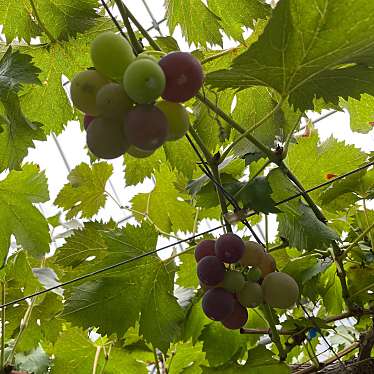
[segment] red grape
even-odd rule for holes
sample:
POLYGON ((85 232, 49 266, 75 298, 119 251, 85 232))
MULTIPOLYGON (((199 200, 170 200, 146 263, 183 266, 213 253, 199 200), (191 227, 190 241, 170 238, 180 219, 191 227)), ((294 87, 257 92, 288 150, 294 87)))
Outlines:
POLYGON ((162 96, 166 100, 173 102, 185 102, 197 94, 203 83, 204 76, 202 67, 199 61, 189 53, 185 52, 173 52, 163 57, 159 62, 159 64, 165 73, 166 79, 166 86, 162 96))
POLYGON ((235 300, 234 303, 233 310, 226 318, 222 320, 222 323, 226 328, 234 330, 243 327, 246 323, 248 319, 248 313, 247 309, 240 304, 240 303, 235 300))
POLYGON ((237 235, 231 233, 227 233, 222 235, 216 242, 215 247, 215 253, 218 258, 222 261, 226 263, 235 263, 239 261, 244 253, 245 247, 243 240, 237 235))
POLYGON ((199 261, 197 265, 197 273, 199 280, 209 286, 213 286, 223 281, 225 272, 225 268, 223 263, 215 256, 206 256, 199 261))
POLYGON ((124 126, 124 132, 127 139, 130 144, 133 145, 142 150, 152 151, 161 146, 165 141, 168 135, 168 123, 166 117, 161 110, 152 105, 140 105, 126 114, 124 126))
POLYGON ((215 256, 215 250, 214 252, 215 244, 215 240, 203 240, 196 246, 195 253, 195 258, 197 262, 201 260, 203 257, 210 256, 215 256))
POLYGON ((227 291, 222 288, 214 288, 207 291, 204 295, 202 301, 202 306, 203 310, 207 317, 213 320, 221 321, 229 316, 233 312, 235 303, 235 299, 233 295, 227 291))
POLYGON ((86 131, 88 127, 91 123, 96 117, 92 116, 88 114, 85 114, 84 119, 84 128, 86 131))

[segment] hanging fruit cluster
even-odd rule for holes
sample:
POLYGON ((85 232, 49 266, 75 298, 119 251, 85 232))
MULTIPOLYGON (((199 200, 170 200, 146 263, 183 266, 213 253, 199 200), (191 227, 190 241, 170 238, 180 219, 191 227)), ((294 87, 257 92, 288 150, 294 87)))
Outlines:
POLYGON ((181 103, 196 95, 203 83, 204 76, 201 64, 191 54, 184 52, 172 52, 157 61, 155 57, 145 53, 135 56, 131 46, 125 38, 111 32, 103 32, 91 43, 91 58, 95 69, 78 73, 72 80, 70 89, 73 105, 85 114, 84 123, 87 134, 87 146, 95 156, 105 159, 111 159, 121 156, 126 152, 135 157, 141 158, 149 156, 166 141, 174 141, 184 136, 189 127, 189 114, 181 103))
POLYGON ((290 308, 297 302, 299 295, 299 289, 295 280, 286 273, 276 272, 276 264, 274 258, 264 250, 260 244, 250 241, 244 241, 235 234, 228 233, 215 240, 202 240, 195 249, 195 258, 197 262, 197 274, 202 288, 205 292, 202 301, 202 307, 205 314, 212 320, 220 321, 227 329, 238 329, 244 326, 248 318, 247 308, 254 308, 265 302, 272 307, 285 309, 290 308))

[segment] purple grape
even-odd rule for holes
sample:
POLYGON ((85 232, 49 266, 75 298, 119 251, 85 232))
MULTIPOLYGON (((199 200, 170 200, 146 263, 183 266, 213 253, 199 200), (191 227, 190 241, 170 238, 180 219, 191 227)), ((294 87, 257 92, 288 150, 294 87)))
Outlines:
POLYGON ((200 261, 203 257, 210 256, 215 256, 215 240, 203 240, 196 246, 195 253, 195 258, 197 262, 200 261))
POLYGON ((225 267, 223 263, 215 256, 206 256, 199 261, 197 265, 197 274, 200 281, 209 286, 213 286, 223 281, 225 272, 225 267))
POLYGON ((221 321, 228 317, 234 310, 235 300, 234 296, 230 293, 222 288, 215 288, 207 291, 204 295, 202 301, 202 306, 203 310, 207 317, 213 320, 217 321, 221 321))
POLYGON ((237 235, 230 233, 226 233, 228 234, 223 234, 220 238, 216 240, 215 249, 215 253, 218 258, 222 261, 226 263, 235 263, 239 261, 244 253, 245 247, 243 240, 237 235))
POLYGON ((203 83, 204 77, 202 66, 198 60, 188 52, 171 52, 160 60, 159 64, 164 72, 166 79, 166 86, 162 96, 166 100, 173 102, 185 102, 197 94, 203 83))
POLYGON ((248 313, 247 309, 240 304, 240 303, 235 300, 234 303, 233 310, 226 318, 222 320, 222 323, 226 328, 234 330, 243 327, 246 323, 248 319, 248 313))

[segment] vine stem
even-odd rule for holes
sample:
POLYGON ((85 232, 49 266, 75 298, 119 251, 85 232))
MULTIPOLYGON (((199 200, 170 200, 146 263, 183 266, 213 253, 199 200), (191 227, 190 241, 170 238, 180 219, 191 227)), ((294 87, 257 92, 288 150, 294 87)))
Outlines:
MULTIPOLYGON (((253 131, 259 127, 275 114, 283 104, 283 100, 280 100, 274 107, 270 112, 269 112, 261 119, 248 129, 243 132, 239 137, 232 142, 224 152, 221 157, 219 163, 223 162, 224 160, 235 146, 242 140, 252 133, 253 131)), ((270 150, 266 147, 267 148, 267 152, 270 150)))
POLYGON ((279 352, 279 357, 281 361, 285 360, 287 355, 284 349, 280 339, 280 336, 277 329, 274 321, 271 307, 267 304, 263 304, 263 310, 265 314, 265 316, 271 330, 271 337, 279 352))
POLYGON ((124 24, 126 28, 132 45, 136 54, 143 52, 143 48, 139 42, 134 32, 130 22, 129 20, 130 18, 129 12, 127 8, 122 1, 123 0, 115 0, 115 2, 123 20, 124 24))
MULTIPOLYGON (((1 347, 0 364, 0 368, 2 371, 4 367, 5 357, 5 308, 2 308, 1 313, 1 347)), ((4 304, 6 295, 5 294, 6 290, 5 283, 1 281, 1 300, 2 304, 4 304)))
MULTIPOLYGON (((365 219, 368 226, 369 226, 369 222, 368 211, 366 203, 366 199, 364 197, 363 202, 363 204, 365 219)), ((371 244, 371 252, 373 252, 374 250, 374 240, 373 233, 369 232, 372 230, 369 230, 368 235, 369 233, 369 237, 371 244)))
POLYGON ((122 6, 126 13, 128 17, 134 24, 141 33, 146 39, 153 49, 160 51, 162 50, 149 34, 148 32, 141 24, 131 12, 125 4, 120 0, 114 0, 117 2, 121 2, 121 8, 122 6))
POLYGON ((157 353, 155 348, 153 348, 154 357, 155 361, 155 363, 157 374, 161 374, 161 370, 160 367, 157 353))
POLYGON ((9 366, 12 362, 15 355, 17 346, 18 344, 21 340, 30 320, 31 316, 36 300, 37 297, 33 297, 22 319, 20 326, 19 332, 15 340, 14 344, 5 364, 5 365, 9 364, 9 366))
POLYGON ((56 40, 46 27, 40 17, 35 4, 34 0, 30 0, 30 4, 35 17, 38 23, 41 28, 45 33, 52 43, 55 42, 56 42, 56 40))
POLYGON ((92 374, 96 374, 99 360, 101 351, 101 346, 98 346, 96 350, 96 352, 94 360, 92 374))

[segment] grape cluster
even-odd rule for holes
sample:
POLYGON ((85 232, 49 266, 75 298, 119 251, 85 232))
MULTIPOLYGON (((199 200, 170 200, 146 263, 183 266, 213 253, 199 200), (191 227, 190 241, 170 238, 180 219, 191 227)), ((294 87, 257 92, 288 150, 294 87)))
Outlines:
POLYGON ((274 258, 258 243, 251 241, 244 241, 238 236, 230 232, 221 236, 216 240, 203 240, 196 246, 195 257, 197 264, 197 273, 201 287, 204 291, 202 306, 204 312, 211 320, 220 321, 227 329, 238 329, 244 326, 248 319, 248 308, 255 308, 264 302, 273 307, 286 309, 291 307, 297 302, 299 295, 299 289, 295 280, 287 274, 282 272, 276 272, 276 264, 274 258))
POLYGON ((77 73, 72 80, 70 91, 73 105, 85 114, 84 124, 88 149, 96 156, 105 159, 113 159, 127 153, 137 158, 148 157, 166 141, 174 141, 183 137, 189 128, 189 115, 182 103, 195 96, 202 85, 204 77, 201 63, 190 54, 183 52, 172 52, 158 60, 153 56, 144 52, 135 56, 129 43, 121 36, 111 32, 103 32, 91 43, 91 58, 95 69, 77 73))

